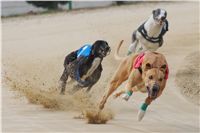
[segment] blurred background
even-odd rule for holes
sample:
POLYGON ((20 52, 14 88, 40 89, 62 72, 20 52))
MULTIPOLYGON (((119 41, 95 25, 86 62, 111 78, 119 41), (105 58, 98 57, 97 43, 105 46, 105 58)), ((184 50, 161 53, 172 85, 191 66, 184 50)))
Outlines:
POLYGON ((138 1, 1 1, 1 12, 2 10, 1 16, 3 17, 10 16, 23 15, 28 14, 32 14, 43 13, 51 11, 66 11, 78 9, 91 8, 107 7, 112 6, 118 6, 126 4, 133 4, 145 1, 143 0, 139 0, 141 1, 136 0, 138 1))

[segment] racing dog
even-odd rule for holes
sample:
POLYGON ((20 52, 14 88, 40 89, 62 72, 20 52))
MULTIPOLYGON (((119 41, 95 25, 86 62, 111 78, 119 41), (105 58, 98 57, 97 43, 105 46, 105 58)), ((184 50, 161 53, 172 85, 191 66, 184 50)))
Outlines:
POLYGON ((157 9, 152 11, 152 14, 147 21, 146 21, 141 25, 140 25, 138 29, 133 32, 132 37, 132 43, 129 47, 128 51, 128 55, 132 53, 138 53, 143 52, 147 50, 151 51, 155 51, 160 47, 163 45, 163 38, 164 34, 168 31, 168 22, 166 18, 167 18, 167 12, 163 9, 157 9))
POLYGON ((90 90, 95 83, 100 79, 101 73, 103 69, 102 68, 101 62, 102 62, 104 57, 105 57, 109 54, 111 50, 107 42, 103 40, 97 40, 93 45, 89 44, 84 45, 84 46, 77 50, 72 52, 68 55, 66 57, 64 63, 64 71, 60 79, 60 83, 59 87, 61 90, 60 94, 64 94, 67 81, 69 76, 70 76, 72 81, 76 81, 77 83, 73 88, 73 93, 82 88, 87 87, 87 92, 90 91, 90 90))
MULTIPOLYGON (((109 85, 108 92, 104 94, 104 95, 100 103, 99 108, 101 111, 104 107, 104 105, 109 97, 124 81, 128 80, 128 82, 126 85, 126 91, 118 93, 115 95, 116 97, 124 93, 124 99, 127 100, 129 99, 133 92, 139 91, 143 92, 147 92, 148 94, 138 113, 138 121, 142 120, 147 108, 151 103, 154 100, 159 97, 162 93, 165 87, 167 79, 168 79, 168 66, 167 62, 165 58, 162 54, 148 51, 143 53, 137 54, 132 54, 122 59, 121 63, 118 68, 113 77, 109 85)), ((119 50, 123 41, 121 41, 120 45, 119 45, 117 50, 115 53, 115 58, 120 59, 118 55, 119 50)))

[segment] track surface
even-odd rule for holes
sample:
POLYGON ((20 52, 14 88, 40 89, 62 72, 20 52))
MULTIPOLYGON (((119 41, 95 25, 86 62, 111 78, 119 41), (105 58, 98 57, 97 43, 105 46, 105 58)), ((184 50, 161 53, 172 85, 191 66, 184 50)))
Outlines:
MULTIPOLYGON (((109 132, 144 132, 148 133, 153 132, 182 133, 199 132, 199 107, 191 103, 184 99, 175 83, 175 74, 182 64, 184 57, 193 52, 199 50, 199 24, 198 3, 191 3, 186 3, 156 4, 136 5, 113 7, 102 9, 78 11, 74 11, 70 13, 62 13, 47 15, 36 16, 20 18, 21 17, 3 20, 2 29, 2 43, 3 64, 5 68, 8 60, 15 62, 23 62, 32 63, 30 61, 41 60, 41 64, 48 62, 50 67, 55 65, 55 69, 51 69, 55 77, 58 78, 62 71, 62 64, 65 55, 71 51, 81 46, 81 44, 88 42, 93 42, 98 39, 103 39, 108 41, 113 50, 122 38, 127 43, 122 46, 121 54, 125 55, 133 30, 148 17, 153 9, 160 7, 168 10, 169 30, 165 37, 165 43, 163 47, 158 50, 166 56, 169 64, 170 74, 166 89, 161 97, 152 103, 148 109, 147 113, 142 122, 137 122, 137 113, 139 106, 143 101, 146 94, 135 93, 128 102, 123 101, 120 99, 114 100, 110 99, 107 106, 115 112, 115 118, 104 125, 94 125, 88 124, 83 120, 73 119, 75 112, 54 111, 46 109, 39 105, 29 104, 25 98, 15 98, 15 93, 6 88, 2 88, 2 103, 3 107, 2 114, 2 126, 4 132, 26 132, 30 131, 35 132, 109 132)), ((119 62, 114 61, 112 54, 103 61, 104 71, 100 82, 98 83, 97 88, 103 86, 101 91, 94 88, 93 92, 98 91, 103 95, 103 90, 119 62)), ((40 66, 40 62, 36 65, 40 66)), ((125 86, 123 84, 121 88, 125 86)))

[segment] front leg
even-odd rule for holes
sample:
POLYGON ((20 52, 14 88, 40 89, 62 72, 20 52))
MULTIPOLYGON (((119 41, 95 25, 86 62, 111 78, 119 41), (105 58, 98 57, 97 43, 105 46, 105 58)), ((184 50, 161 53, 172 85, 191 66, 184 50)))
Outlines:
POLYGON ((142 120, 144 116, 148 106, 150 105, 152 101, 159 97, 162 93, 165 87, 166 83, 166 80, 163 85, 161 87, 160 91, 158 93, 157 97, 154 99, 150 98, 149 96, 146 98, 144 103, 142 104, 138 113, 138 121, 141 121, 142 120))
POLYGON ((142 80, 140 72, 136 69, 134 69, 131 73, 129 77, 128 82, 126 85, 126 90, 122 97, 124 100, 128 101, 131 96, 133 92, 133 88, 139 83, 143 81, 142 80))
POLYGON ((148 97, 144 100, 146 101, 142 104, 138 113, 138 121, 141 121, 142 120, 144 116, 148 106, 150 105, 153 100, 154 99, 152 99, 149 97, 148 97))
POLYGON ((95 58, 93 61, 92 65, 85 75, 84 74, 81 78, 82 80, 86 80, 86 78, 90 77, 96 69, 97 69, 101 62, 101 58, 95 58))

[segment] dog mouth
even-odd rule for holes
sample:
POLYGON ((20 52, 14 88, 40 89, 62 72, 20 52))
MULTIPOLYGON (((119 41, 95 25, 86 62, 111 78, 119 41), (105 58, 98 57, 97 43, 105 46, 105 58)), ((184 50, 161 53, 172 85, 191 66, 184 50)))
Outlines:
POLYGON ((107 48, 106 56, 110 54, 111 50, 110 48, 107 48))
POLYGON ((161 19, 159 22, 160 26, 161 25, 166 21, 161 19))
POLYGON ((147 88, 148 96, 153 99, 155 99, 156 98, 159 91, 159 86, 155 84, 154 84, 152 88, 151 87, 151 90, 149 86, 145 87, 147 88))
POLYGON ((161 25, 166 21, 166 17, 162 16, 164 17, 158 18, 155 19, 158 24, 161 25))
POLYGON ((164 22, 164 21, 160 19, 156 19, 156 21, 158 25, 162 25, 164 22))
POLYGON ((109 55, 111 50, 110 47, 106 47, 105 49, 101 49, 100 52, 101 57, 105 57, 105 56, 109 55))
POLYGON ((105 57, 107 55, 106 52, 104 52, 100 54, 102 55, 100 56, 105 57))
POLYGON ((166 21, 166 17, 161 17, 159 20, 159 24, 161 25, 166 21))
POLYGON ((163 21, 161 19, 159 22, 159 25, 162 25, 163 23, 163 21))

